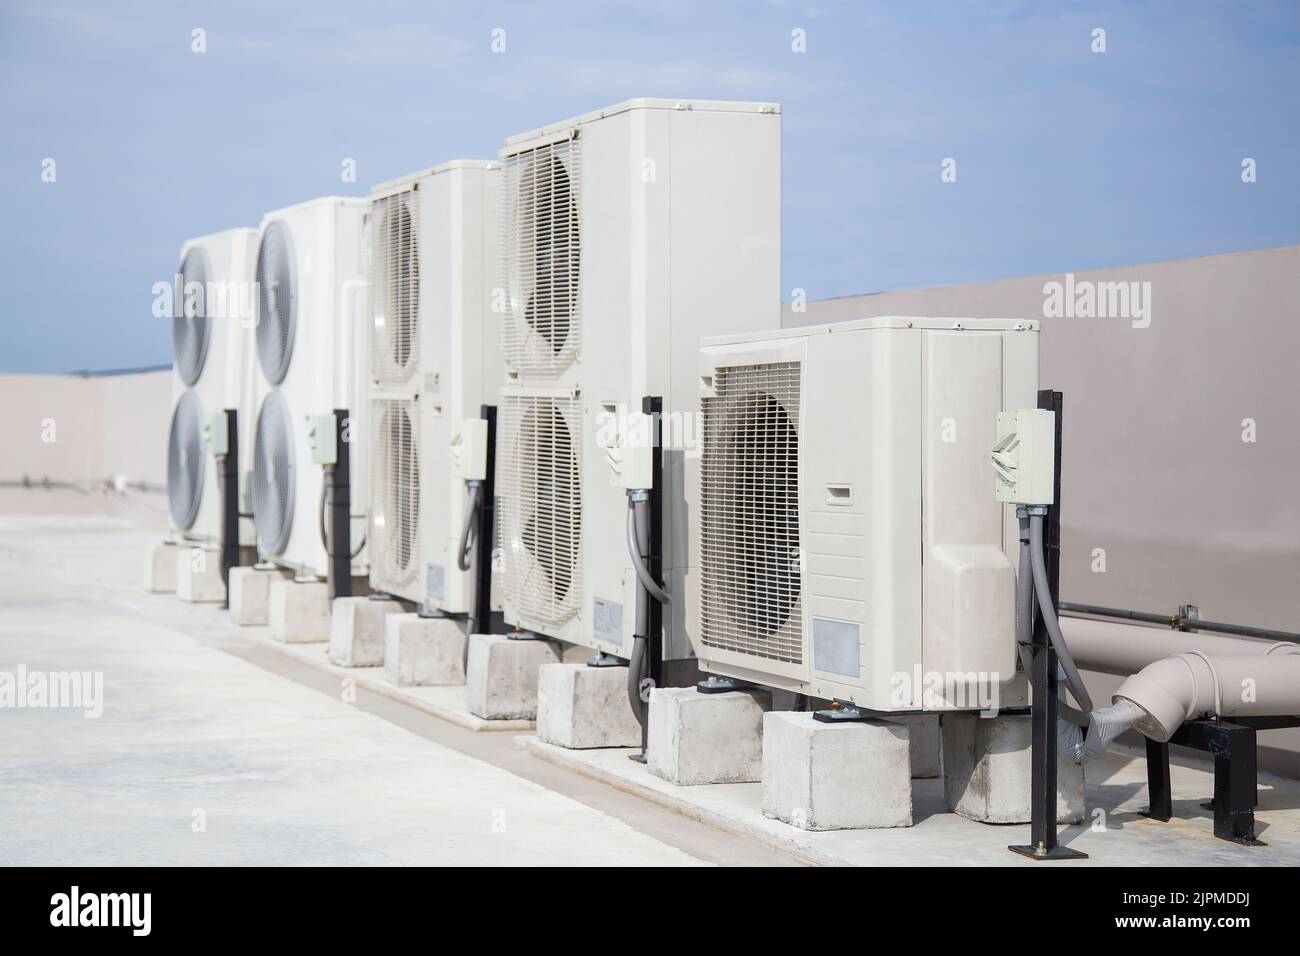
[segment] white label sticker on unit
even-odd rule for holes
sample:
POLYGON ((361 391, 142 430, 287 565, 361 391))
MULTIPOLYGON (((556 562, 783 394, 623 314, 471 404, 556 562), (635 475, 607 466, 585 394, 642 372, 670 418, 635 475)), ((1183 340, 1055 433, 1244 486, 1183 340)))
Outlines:
POLYGON ((593 632, 595 640, 611 644, 622 645, 623 641, 623 608, 621 604, 596 597, 593 602, 593 632))
POLYGON ((428 599, 438 602, 445 601, 445 579, 446 575, 445 567, 430 562, 427 566, 427 585, 426 589, 428 599))
POLYGON ((858 624, 827 619, 813 618, 813 649, 814 667, 816 671, 843 675, 857 679, 860 675, 860 628, 858 624))

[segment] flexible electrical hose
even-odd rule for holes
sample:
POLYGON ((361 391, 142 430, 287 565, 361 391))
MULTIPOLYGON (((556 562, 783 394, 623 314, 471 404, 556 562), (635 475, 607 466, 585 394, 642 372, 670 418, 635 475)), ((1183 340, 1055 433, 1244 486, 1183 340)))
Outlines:
MULTIPOLYGON (((319 499, 318 520, 318 528, 321 544, 328 555, 331 551, 331 547, 326 530, 326 513, 327 485, 323 477, 319 499)), ((367 536, 363 532, 360 542, 350 555, 350 559, 356 559, 365 547, 367 536)), ((352 515, 351 518, 365 517, 352 515)))
POLYGON ((634 714, 644 730, 646 720, 645 703, 641 698, 640 685, 646 675, 649 622, 649 601, 652 596, 662 604, 668 604, 668 596, 653 580, 645 566, 645 561, 650 549, 648 524, 645 520, 649 501, 628 496, 627 540, 628 551, 641 586, 637 588, 634 613, 633 647, 629 661, 627 695, 634 714))
POLYGON ((469 488, 465 515, 457 553, 457 566, 462 571, 469 571, 471 566, 469 558, 469 553, 474 543, 471 539, 474 521, 479 505, 481 485, 475 482, 470 484, 469 488))
MULTIPOLYGON (((1060 754, 1079 764, 1088 762, 1103 754, 1113 740, 1144 716, 1144 710, 1126 700, 1118 700, 1109 706, 1094 711, 1086 692, 1074 691, 1076 698, 1089 709, 1086 714, 1071 706, 1065 699, 1065 684, 1059 684, 1058 691, 1057 747, 1060 754)), ((1040 607, 1049 635, 1060 630, 1049 593, 1045 591, 1046 577, 1042 552, 1041 517, 1020 519, 1021 546, 1016 609, 1016 639, 1021 661, 1027 672, 1031 670, 1029 647, 1033 625, 1034 592, 1038 592, 1040 607), (1034 519, 1039 522, 1037 536, 1034 532, 1034 519), (1040 564, 1044 574, 1034 574, 1040 564)), ((1059 644, 1054 640, 1053 644, 1057 651, 1059 676, 1069 676, 1064 662, 1067 658, 1071 669, 1074 665, 1062 638, 1059 644)))
POLYGON ((637 577, 643 588, 662 605, 670 604, 670 597, 652 578, 645 564, 637 543, 640 532, 636 503, 629 497, 627 521, 627 535, 628 549, 637 577))
POLYGON ((1092 712, 1093 705, 1062 634, 1050 593, 1043 549, 1043 515, 1030 515, 1030 547, 1032 574, 1035 594, 1043 620, 1057 655, 1058 661, 1065 672, 1069 688, 1083 712, 1092 712))
MULTIPOLYGON (((1034 623, 1034 594, 1029 517, 1019 518, 1020 543, 1019 566, 1017 579, 1016 626, 1016 644, 1021 663, 1026 675, 1032 675, 1032 665, 1031 648, 1034 623)), ((1088 717, 1063 699, 1058 706, 1058 715, 1062 721, 1084 728, 1088 722, 1088 717)), ((1058 661, 1058 679, 1064 673, 1058 661)))

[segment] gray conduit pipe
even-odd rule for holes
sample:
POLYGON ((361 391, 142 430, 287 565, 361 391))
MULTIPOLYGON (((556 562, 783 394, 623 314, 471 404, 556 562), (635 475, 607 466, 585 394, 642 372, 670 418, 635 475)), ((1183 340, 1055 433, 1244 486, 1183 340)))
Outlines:
POLYGON ((1061 631, 1049 588, 1043 544, 1043 529, 1044 515, 1032 513, 1029 517, 1030 529, 1030 551, 1034 590, 1041 613, 1059 662, 1066 675, 1069 688, 1083 711, 1088 712, 1093 710, 1092 703, 1061 631))
POLYGON ((478 481, 470 481, 468 485, 466 510, 457 553, 457 566, 462 571, 469 571, 471 567, 470 551, 474 543, 471 538, 478 506, 481 486, 478 481))
POLYGON ((627 528, 628 553, 636 572, 640 586, 636 588, 633 648, 629 662, 627 693, 629 702, 638 721, 644 725, 644 704, 640 696, 640 683, 645 674, 649 624, 649 599, 653 597, 666 605, 669 596, 652 580, 645 563, 649 553, 648 493, 635 492, 628 495, 627 528))
POLYGON ((1034 594, 1039 593, 1038 602, 1058 656, 1058 668, 1067 678, 1059 687, 1061 697, 1057 727, 1058 752, 1081 764, 1100 756, 1114 739, 1144 716, 1143 711, 1129 701, 1117 701, 1108 707, 1094 710, 1063 638, 1046 586, 1046 574, 1042 551, 1041 516, 1020 518, 1021 547, 1016 610, 1017 644, 1023 665, 1028 673, 1030 666, 1029 647, 1032 634, 1034 594), (1070 671, 1076 675, 1079 689, 1071 688, 1076 697, 1087 709, 1087 714, 1070 706, 1063 697, 1070 671), (1035 535, 1034 520, 1038 523, 1035 535), (1041 580, 1042 588, 1035 586, 1041 580))

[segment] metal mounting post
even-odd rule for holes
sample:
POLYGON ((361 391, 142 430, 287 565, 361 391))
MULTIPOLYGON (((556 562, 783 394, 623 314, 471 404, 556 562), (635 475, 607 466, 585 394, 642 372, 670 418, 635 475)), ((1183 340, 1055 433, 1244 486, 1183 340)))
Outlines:
MULTIPOLYGON (((1031 715, 1031 843, 1027 845, 1009 845, 1011 851, 1037 861, 1087 858, 1087 854, 1059 845, 1057 838, 1058 799, 1057 780, 1058 662, 1042 617, 1036 621, 1031 640, 1029 677, 1033 688, 1031 715)), ((1049 591, 1054 607, 1059 599, 1061 479, 1062 421, 1062 392, 1041 389, 1038 393, 1038 408, 1054 411, 1055 420, 1055 458, 1053 503, 1048 510, 1044 544, 1049 591)))
POLYGON ((330 513, 329 526, 328 584, 330 597, 352 596, 351 547, 350 447, 349 442, 348 413, 347 409, 335 409, 334 417, 336 458, 334 464, 324 466, 327 499, 330 513))
POLYGON ((224 414, 224 426, 226 431, 225 454, 215 457, 219 481, 221 517, 220 534, 220 575, 225 588, 222 607, 226 609, 230 608, 229 584, 230 570, 239 563, 239 470, 238 447, 238 412, 234 409, 225 409, 224 414))
POLYGON ((474 619, 481 633, 493 633, 493 626, 491 602, 492 586, 492 555, 495 542, 495 486, 497 411, 496 406, 483 404, 479 414, 487 423, 487 443, 485 453, 485 477, 479 489, 475 534, 477 552, 474 569, 474 619))

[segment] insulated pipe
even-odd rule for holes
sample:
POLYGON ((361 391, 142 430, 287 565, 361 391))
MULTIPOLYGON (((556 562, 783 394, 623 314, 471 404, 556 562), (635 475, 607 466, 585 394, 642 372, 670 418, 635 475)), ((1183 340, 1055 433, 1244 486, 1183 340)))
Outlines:
POLYGON ((1180 653, 1198 653, 1213 657, 1250 656, 1272 653, 1275 648, 1300 647, 1289 643, 1179 631, 1162 628, 1077 618, 1061 620, 1061 626, 1076 663, 1081 669, 1123 676, 1128 676, 1157 661, 1180 653))
POLYGON ((1300 647, 1284 644, 1274 646, 1271 653, 1242 656, 1210 656, 1197 652, 1176 654, 1148 665, 1125 681, 1113 696, 1116 701, 1125 700, 1138 705, 1146 713, 1134 724, 1137 729, 1153 740, 1166 743, 1185 721, 1208 715, 1252 717, 1300 714, 1300 647))

